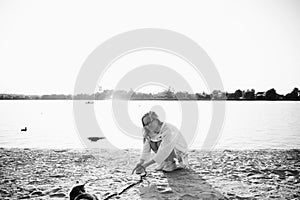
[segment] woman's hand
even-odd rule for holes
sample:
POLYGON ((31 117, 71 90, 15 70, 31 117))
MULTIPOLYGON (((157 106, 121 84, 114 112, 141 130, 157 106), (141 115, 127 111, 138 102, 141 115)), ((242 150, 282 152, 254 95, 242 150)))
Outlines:
POLYGON ((136 172, 136 174, 140 174, 146 171, 146 168, 151 165, 155 163, 155 161, 153 160, 151 160, 149 161, 144 164, 142 163, 144 162, 139 162, 133 170, 132 173, 133 174, 135 170, 136 172))
POLYGON ((144 162, 144 161, 142 158, 139 163, 138 162, 132 172, 133 175, 134 171, 138 170, 144 162))
POLYGON ((142 171, 145 171, 145 167, 141 165, 143 164, 139 163, 135 166, 135 167, 132 172, 132 175, 136 170, 136 174, 140 174, 144 172, 142 171))

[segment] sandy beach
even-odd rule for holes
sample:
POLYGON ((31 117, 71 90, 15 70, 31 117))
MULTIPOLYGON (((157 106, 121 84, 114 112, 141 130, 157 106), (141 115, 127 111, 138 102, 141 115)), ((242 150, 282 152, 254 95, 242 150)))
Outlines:
MULTIPOLYGON (((169 199, 173 200, 178 199, 300 199, 300 181, 299 177, 300 161, 300 150, 264 150, 234 151, 230 150, 218 151, 207 151, 191 150, 189 160, 191 168, 168 173, 154 171, 154 166, 148 170, 148 174, 142 183, 136 185, 122 194, 110 199, 169 199)), ((94 194, 101 200, 112 194, 120 191, 129 185, 138 181, 140 176, 130 174, 139 158, 139 150, 111 150, 107 149, 95 150, 82 150, 66 149, 56 150, 34 149, 14 149, 0 148, 0 199, 68 199, 69 190, 76 182, 85 183, 87 192, 94 194)))

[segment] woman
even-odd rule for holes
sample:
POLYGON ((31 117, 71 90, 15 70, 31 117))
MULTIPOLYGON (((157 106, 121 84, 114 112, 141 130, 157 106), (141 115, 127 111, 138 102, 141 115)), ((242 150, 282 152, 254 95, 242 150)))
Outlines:
POLYGON ((156 170, 162 170, 168 172, 172 171, 177 169, 176 160, 181 168, 187 167, 188 163, 187 156, 187 150, 188 152, 187 144, 184 138, 178 129, 174 126, 168 123, 164 123, 159 120, 158 116, 155 112, 151 111, 142 116, 143 132, 143 149, 140 161, 133 170, 133 173, 135 170, 137 174, 139 174, 148 167, 155 163, 159 164, 156 170), (151 153, 151 149, 156 155, 150 160, 151 153))

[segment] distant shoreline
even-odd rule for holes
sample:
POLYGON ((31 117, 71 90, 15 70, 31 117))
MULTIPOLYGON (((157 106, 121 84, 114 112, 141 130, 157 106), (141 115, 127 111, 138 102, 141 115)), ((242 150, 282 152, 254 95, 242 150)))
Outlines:
POLYGON ((251 100, 247 99, 216 99, 212 100, 202 99, 164 99, 132 99, 128 100, 124 99, 86 99, 0 99, 0 101, 40 101, 48 100, 53 101, 59 100, 74 101, 107 101, 111 100, 128 101, 261 101, 259 102, 266 101, 282 101, 289 102, 300 101, 300 99, 298 100, 290 100, 280 99, 276 100, 260 99, 251 100))
POLYGON ((206 101, 210 100, 223 101, 225 100, 230 101, 265 101, 263 100, 272 101, 300 101, 300 90, 295 87, 290 93, 284 94, 278 94, 274 88, 268 90, 264 92, 257 92, 253 89, 249 90, 241 90, 239 89, 232 93, 220 90, 214 90, 209 94, 204 92, 200 93, 190 93, 186 91, 176 91, 170 87, 168 89, 162 92, 154 93, 150 93, 136 92, 131 89, 130 91, 122 90, 99 90, 98 92, 90 93, 62 94, 51 94, 37 95, 15 94, 8 94, 0 93, 0 100, 56 100, 85 100, 89 101, 100 100, 108 100, 112 99, 117 100, 144 100, 177 101, 206 101))

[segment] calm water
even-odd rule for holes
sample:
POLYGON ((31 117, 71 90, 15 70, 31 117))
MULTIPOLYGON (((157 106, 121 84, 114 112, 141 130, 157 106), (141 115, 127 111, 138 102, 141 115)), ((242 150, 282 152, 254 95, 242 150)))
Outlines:
MULTIPOLYGON (((300 103, 296 102, 237 102, 231 101, 226 103, 226 119, 215 148, 228 149, 251 149, 282 148, 286 149, 293 148, 300 148, 300 103)), ((60 100, 54 101, 39 101, 0 101, 0 147, 23 147, 46 148, 82 148, 81 138, 77 132, 73 116, 73 102, 60 100), (27 133, 19 131, 26 126, 28 129, 27 133)), ((111 101, 98 101, 93 104, 86 104, 84 100, 81 103, 94 108, 98 123, 107 139, 96 143, 106 148, 107 141, 120 148, 141 148, 141 140, 127 136, 116 122, 116 118, 112 116, 111 101)), ((137 126, 141 126, 140 119, 143 114, 151 108, 155 110, 167 121, 179 127, 182 121, 180 103, 172 101, 130 101, 128 107, 128 113, 133 124, 137 126)), ((212 116, 212 104, 208 101, 197 102, 199 111, 199 125, 195 139, 191 145, 192 148, 200 148, 209 128, 212 116)), ((91 130, 86 130, 92 136, 99 136, 99 133, 92 132, 91 130)))

